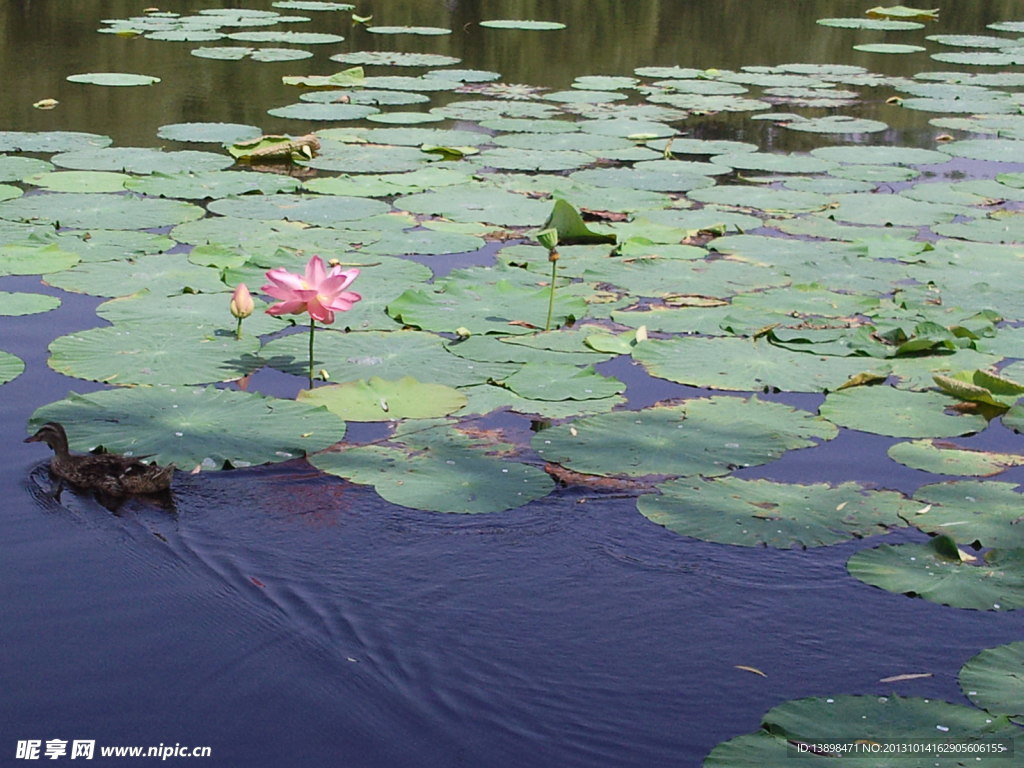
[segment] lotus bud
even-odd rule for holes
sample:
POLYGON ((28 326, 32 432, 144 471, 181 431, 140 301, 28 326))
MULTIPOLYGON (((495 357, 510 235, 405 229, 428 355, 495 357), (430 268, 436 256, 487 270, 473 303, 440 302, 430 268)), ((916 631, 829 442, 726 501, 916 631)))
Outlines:
POLYGON ((230 301, 230 308, 231 314, 240 320, 250 316, 254 310, 254 302, 249 291, 244 283, 240 283, 236 288, 230 301))
POLYGON ((555 250, 559 242, 559 236, 556 228, 548 228, 541 231, 537 234, 537 239, 543 247, 544 247, 550 252, 555 250))
POLYGON ((472 335, 470 330, 464 327, 460 327, 454 330, 456 335, 460 340, 468 339, 472 335))

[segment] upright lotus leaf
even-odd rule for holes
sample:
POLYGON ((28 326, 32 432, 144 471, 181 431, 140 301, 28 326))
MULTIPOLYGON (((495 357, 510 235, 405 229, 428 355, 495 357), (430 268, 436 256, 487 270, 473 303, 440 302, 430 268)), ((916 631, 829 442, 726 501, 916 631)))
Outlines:
POLYGON ((579 368, 570 364, 546 362, 533 362, 525 364, 517 371, 510 376, 498 382, 502 385, 521 397, 540 400, 585 400, 607 398, 625 391, 625 384, 614 378, 602 376, 591 367, 579 368))
MULTIPOLYGON (((855 375, 880 367, 878 361, 855 358, 828 357, 787 350, 766 341, 737 338, 709 338, 694 337, 650 341, 637 347, 632 356, 653 375, 692 386, 727 390, 748 391, 775 389, 790 392, 817 392, 834 390, 855 375)), ((651 321, 645 318, 639 321, 651 326, 651 321)))
POLYGON ((556 199, 549 215, 541 229, 555 229, 558 236, 558 243, 568 245, 608 243, 615 244, 617 237, 613 234, 605 234, 592 231, 584 222, 578 211, 569 203, 561 199, 556 199))
POLYGON ((689 400, 680 406, 658 406, 637 411, 620 411, 586 418, 539 432, 533 439, 533 446, 545 460, 588 474, 643 476, 647 475, 706 476, 725 475, 739 467, 760 465, 780 457, 785 451, 814 445, 816 440, 832 439, 838 432, 833 426, 809 413, 773 402, 725 396, 689 400))
POLYGON ((0 291, 0 316, 20 316, 50 311, 60 306, 61 302, 59 298, 42 294, 0 291))
POLYGON ((108 261, 82 264, 47 277, 46 284, 73 292, 111 297, 128 295, 142 288, 148 289, 152 294, 165 296, 189 292, 208 292, 215 293, 229 291, 228 286, 223 283, 217 270, 191 264, 185 254, 142 255, 129 262, 108 261))
POLYGON ((981 431, 987 426, 984 416, 977 414, 953 414, 945 412, 955 404, 957 400, 936 392, 909 392, 885 386, 859 387, 829 394, 819 409, 823 417, 841 426, 881 435, 915 438, 966 435, 981 431))
POLYGON ((1000 473, 1009 468, 1024 465, 1024 455, 968 449, 961 448, 949 442, 932 440, 915 440, 893 444, 888 450, 889 457, 898 462, 912 468, 937 474, 989 477, 1000 473))
POLYGON ((78 263, 80 258, 77 254, 63 249, 56 244, 49 244, 42 242, 27 241, 0 245, 0 275, 28 275, 53 273, 68 269, 78 263))
POLYGON ((733 477, 703 479, 698 477, 673 480, 658 486, 659 494, 642 495, 637 502, 638 510, 650 520, 676 533, 714 542, 744 546, 765 546, 784 549, 824 546, 883 533, 907 526, 902 518, 917 507, 895 491, 872 491, 853 481, 834 486, 821 483, 806 485, 775 482, 761 479, 749 480, 733 477))
POLYGON ((849 559, 847 567, 851 575, 868 584, 893 592, 959 608, 999 611, 1024 607, 1024 549, 992 549, 973 562, 965 561, 963 553, 952 538, 942 534, 923 544, 884 545, 858 552, 849 559))
POLYGON ((165 326, 110 326, 90 329, 59 337, 50 344, 49 366, 64 375, 121 386, 133 386, 143 384, 200 384, 240 379, 261 367, 262 361, 258 359, 259 340, 251 335, 238 340, 228 333, 203 335, 183 332, 173 325, 165 326))
POLYGON ((974 704, 994 715, 1008 715, 1018 725, 1024 722, 1024 677, 1020 674, 1024 666, 1024 640, 983 650, 964 664, 959 673, 960 688, 974 704))
MULTIPOLYGON (((414 370, 418 381, 457 386, 472 385, 507 376, 515 370, 516 366, 461 359, 445 350, 444 339, 433 334, 410 331, 401 332, 367 331, 344 333, 322 329, 317 333, 314 365, 317 370, 326 368, 332 381, 343 382, 362 380, 376 377, 386 380, 399 380, 414 370)), ((304 334, 292 334, 271 340, 264 345, 260 355, 270 366, 288 373, 304 374, 308 360, 308 337, 304 334)))
POLYGON ((409 375, 397 380, 385 380, 378 377, 300 391, 297 400, 314 405, 321 405, 347 421, 390 421, 402 419, 426 419, 446 416, 466 405, 467 401, 466 395, 451 387, 441 384, 420 382, 409 375))
POLYGON ((953 536, 961 543, 988 548, 996 547, 1004 549, 1024 547, 1024 533, 1019 524, 1023 497, 1014 483, 983 480, 960 480, 950 482, 929 484, 921 487, 914 494, 914 499, 929 505, 908 518, 913 525, 929 533, 953 536))
POLYGON ((182 470, 228 468, 284 461, 319 451, 343 439, 346 423, 323 408, 236 390, 159 385, 151 387, 110 389, 83 395, 71 393, 67 398, 38 408, 29 421, 30 433, 47 420, 64 424, 73 450, 88 451, 101 446, 107 451, 134 456, 146 455, 159 464, 173 463, 182 470))
MULTIPOLYGON (((897 695, 877 696, 844 695, 790 700, 775 706, 764 715, 760 731, 731 739, 716 746, 703 762, 703 768, 755 768, 787 765, 793 760, 809 768, 830 768, 841 758, 825 751, 828 745, 840 745, 849 750, 857 748, 877 750, 858 756, 851 753, 843 755, 853 765, 874 768, 920 767, 953 768, 967 764, 962 755, 1000 745, 1008 749, 1019 730, 1003 716, 993 716, 976 708, 953 704, 932 698, 905 698, 897 695), (912 749, 935 749, 920 760, 912 752, 896 751, 900 746, 912 749), (899 745, 892 751, 886 751, 886 745, 899 745), (801 744, 806 745, 808 751, 798 751, 801 744)), ((1008 755, 996 753, 993 757, 970 757, 971 764, 996 766, 1009 760, 1008 755)))
POLYGON ((187 202, 114 195, 105 195, 82 193, 54 193, 42 195, 32 195, 0 203, 0 218, 25 221, 49 221, 64 228, 87 229, 146 229, 170 226, 204 217, 203 209, 187 202))
POLYGON ((933 378, 935 382, 944 392, 964 400, 986 404, 1002 410, 1010 409, 1024 394, 1024 386, 1008 378, 980 370, 973 371, 959 371, 951 376, 935 375, 933 378))
POLYGON ((0 384, 3 384, 14 379, 24 371, 25 365, 21 359, 12 354, 0 350, 0 384))
MULTIPOLYGON (((527 333, 544 327, 550 293, 548 289, 517 284, 503 278, 493 282, 475 284, 468 280, 450 279, 445 282, 424 288, 411 288, 388 304, 388 314, 403 324, 425 330, 450 333, 461 327, 468 329, 471 333, 527 333)), ((555 296, 553 325, 558 328, 572 320, 582 318, 587 312, 587 302, 578 294, 563 289, 555 296)))
POLYGON ((553 490, 555 484, 542 469, 516 460, 516 447, 485 431, 477 433, 465 432, 442 424, 432 429, 418 429, 414 426, 398 432, 388 443, 346 447, 340 451, 317 454, 309 460, 321 470, 360 483, 372 484, 381 496, 392 503, 416 509, 450 513, 480 513, 495 512, 518 507, 545 496, 553 490))

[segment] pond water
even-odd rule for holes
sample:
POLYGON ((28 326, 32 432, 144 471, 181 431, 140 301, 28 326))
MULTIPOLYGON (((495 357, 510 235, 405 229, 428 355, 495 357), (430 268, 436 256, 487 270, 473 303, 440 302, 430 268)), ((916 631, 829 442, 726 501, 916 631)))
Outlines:
MULTIPOLYGON (((1 647, 0 765, 14 765, 19 740, 86 739, 106 746, 209 745, 213 753, 202 765, 402 767, 697 766, 718 743, 757 730, 766 710, 789 699, 852 694, 924 697, 970 705, 957 683, 958 669, 980 650, 1024 638, 1020 612, 964 610, 891 593, 851 578, 845 561, 877 539, 802 550, 736 547, 679 536, 638 514, 635 495, 570 484, 520 508, 480 515, 451 515, 396 506, 366 486, 321 473, 302 460, 227 472, 177 473, 172 508, 134 499, 113 515, 84 493, 49 498, 43 448, 20 444, 34 410, 68 395, 109 389, 101 384, 59 374, 46 365, 48 343, 59 336, 105 323, 94 314, 102 299, 41 284, 38 275, 0 276, 0 291, 48 293, 63 303, 50 313, 0 318, 0 348, 26 361, 26 371, 0 388, 0 485, 7 499, 0 520, 1 647)), ((1020 3, 994 0, 951 4, 925 30, 893 33, 821 27, 815 18, 861 16, 865 5, 842 0, 763 4, 732 0, 561 0, 557 3, 381 0, 356 9, 377 23, 450 27, 451 36, 394 38, 370 33, 342 13, 316 15, 310 28, 347 37, 306 60, 279 63, 227 62, 190 56, 192 47, 222 43, 164 42, 96 33, 102 21, 138 15, 141 4, 119 0, 50 3, 10 0, 0 6, 0 68, 9 83, 0 94, 0 131, 85 131, 111 136, 116 146, 196 148, 156 138, 163 124, 224 121, 295 134, 330 126, 270 117, 266 111, 296 100, 281 76, 329 74, 345 67, 326 58, 340 51, 414 51, 459 57, 460 67, 500 72, 502 81, 562 90, 584 75, 625 75, 650 66, 730 69, 791 63, 853 64, 896 77, 944 67, 926 54, 884 55, 851 50, 857 42, 923 44, 927 34, 988 34, 986 24, 1018 18, 1020 3), (163 79, 155 88, 102 88, 65 82, 69 74, 99 71, 146 73, 163 79), (481 29, 480 19, 561 20, 569 29, 558 33, 481 29), (31 107, 45 97, 61 102, 53 111, 31 107)), ((885 456, 895 439, 846 429, 837 438, 737 474, 788 482, 855 482, 908 493, 944 477, 904 467, 885 456)), ((687 137, 749 141, 766 151, 799 152, 839 142, 728 111, 673 123, 687 137)), ((934 112, 891 109, 882 98, 867 98, 841 113, 887 122, 888 129, 859 139, 869 144, 935 147, 934 112)), ((651 376, 625 356, 597 366, 626 383, 630 408, 705 391, 651 376)), ((1024 170, 1021 162, 952 161, 934 172, 950 179, 1024 170)), ((251 389, 291 399, 303 384, 301 378, 265 368, 253 376, 251 389)), ((1019 436, 997 422, 960 444, 989 450, 1019 451, 1019 436)), ((494 260, 491 246, 481 253, 421 258, 441 276, 453 267, 494 260)), ((482 422, 529 442, 530 419, 499 415, 482 422)), ((815 412, 822 394, 774 393, 764 399, 815 412)), ((194 0, 188 8, 271 8, 269 0, 241 3, 194 0)), ((350 424, 349 440, 376 439, 382 427, 350 424)), ((925 541, 924 533, 909 530, 886 535, 888 543, 925 541)), ((1024 468, 1010 468, 998 480, 1024 483, 1024 468)), ((429 107, 473 97, 443 92, 429 107)), ((372 74, 405 74, 396 66, 372 74)))

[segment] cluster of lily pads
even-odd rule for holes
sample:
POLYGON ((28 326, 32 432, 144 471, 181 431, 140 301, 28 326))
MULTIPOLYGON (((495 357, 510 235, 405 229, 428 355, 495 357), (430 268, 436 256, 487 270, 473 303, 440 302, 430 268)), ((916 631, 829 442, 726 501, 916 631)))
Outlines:
MULTIPOLYGON (((728 71, 643 66, 628 76, 584 76, 560 93, 502 82, 499 73, 452 69, 458 59, 393 52, 343 52, 332 57, 351 68, 332 74, 286 78, 281 88, 304 87, 299 102, 270 110, 275 116, 334 124, 300 140, 288 166, 236 162, 263 134, 258 126, 194 123, 163 126, 161 138, 213 147, 180 151, 112 146, 108 137, 85 133, 0 133, 0 275, 41 275, 48 286, 107 298, 96 313, 107 325, 60 336, 50 345, 49 366, 63 374, 111 386, 40 407, 31 420, 65 422, 74 448, 148 454, 186 469, 215 470, 305 457, 322 471, 370 485, 392 503, 437 512, 480 513, 514 508, 545 497, 562 481, 632 491, 640 513, 677 534, 734 545, 787 548, 823 546, 912 526, 934 538, 860 551, 848 563, 854 577, 885 589, 963 608, 1000 611, 1024 607, 1024 543, 1017 524, 1020 495, 1012 484, 974 478, 930 483, 909 497, 859 484, 785 483, 735 474, 834 438, 842 427, 896 438, 891 459, 938 475, 983 478, 1024 462, 1024 456, 969 450, 947 439, 978 433, 994 418, 1024 430, 1018 242, 1024 239, 1024 172, 987 162, 1024 163, 1023 72, 929 72, 897 79, 852 66, 793 64, 728 71), (308 337, 259 301, 239 336, 227 306, 237 284, 259 285, 270 268, 300 271, 312 254, 360 272, 356 287, 364 299, 318 335, 313 367, 327 383, 289 400, 248 391, 250 376, 265 368, 305 377, 308 337), (799 155, 762 151, 756 144, 683 135, 681 121, 725 110, 824 136, 822 147, 799 155), (886 123, 833 112, 866 99, 939 114, 931 124, 948 134, 932 148, 868 145, 886 123), (720 393, 629 409, 625 382, 597 369, 608 360, 629 361, 653 377, 720 393), (519 414, 537 430, 528 446, 488 422, 498 411, 519 414), (346 421, 389 423, 388 437, 368 444, 344 443, 346 421), (777 393, 826 393, 817 414, 774 402, 777 393), (414 76, 366 76, 363 67, 404 65, 429 70, 414 76), (435 275, 431 260, 456 253, 477 264, 435 275), (466 97, 409 113, 388 108, 430 102, 437 93, 466 97), (984 176, 965 180, 949 170, 960 159, 973 160, 984 176), (537 233, 558 230, 557 263, 537 233), (566 207, 588 219, 564 226, 566 207), (410 126, 458 120, 459 128, 410 126)), ((777 755, 796 721, 834 724, 858 712, 908 728, 919 718, 945 718, 963 733, 999 733, 1024 710, 1018 693, 986 714, 954 705, 856 697, 786 703, 766 715, 766 731, 719 746, 705 765, 738 765, 732 749, 777 755)), ((226 28, 295 23, 306 18, 233 9, 110 21, 106 31, 161 40, 275 42, 291 32, 226 32, 226 28)), ((1020 55, 1015 37, 944 36, 933 43, 969 49, 947 63, 1008 66, 1020 55)), ((50 311, 59 300, 42 294, 3 293, 0 315, 50 311)), ((821 24, 893 29, 919 21, 822 19, 821 24)), ((352 10, 342 3, 278 2, 280 10, 352 10)), ((21 374, 22 360, 0 351, 0 383, 21 374)), ((204 48, 192 53, 230 59, 227 49, 204 48)), ((1021 32, 1021 22, 1003 22, 993 32, 1021 32)), ((246 46, 241 56, 277 57, 246 46)))

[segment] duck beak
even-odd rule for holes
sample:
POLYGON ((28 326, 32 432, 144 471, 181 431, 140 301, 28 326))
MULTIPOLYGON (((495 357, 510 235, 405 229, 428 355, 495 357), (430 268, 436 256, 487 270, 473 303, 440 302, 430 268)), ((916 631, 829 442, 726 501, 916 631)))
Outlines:
POLYGON ((34 442, 38 442, 42 440, 37 433, 37 434, 31 436, 24 439, 23 442, 25 443, 34 442))

